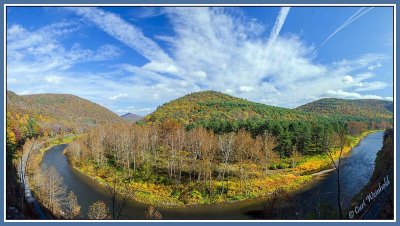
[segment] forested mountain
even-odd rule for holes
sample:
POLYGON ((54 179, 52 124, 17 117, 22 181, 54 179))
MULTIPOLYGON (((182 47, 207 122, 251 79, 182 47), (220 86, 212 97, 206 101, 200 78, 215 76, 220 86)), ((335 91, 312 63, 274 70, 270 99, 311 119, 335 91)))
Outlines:
POLYGON ((301 106, 295 109, 303 111, 308 112, 318 113, 326 115, 333 115, 352 116, 381 119, 393 119, 393 102, 389 101, 369 99, 360 99, 350 100, 331 98, 325 98, 301 106))
POLYGON ((145 117, 146 122, 162 122, 168 119, 174 119, 183 124, 188 124, 206 120, 226 120, 228 121, 243 120, 254 118, 276 120, 308 120, 316 116, 312 113, 301 112, 294 110, 271 106, 242 99, 218 92, 212 91, 204 91, 189 94, 158 107, 156 111, 145 117))
POLYGON ((126 120, 132 122, 136 122, 142 119, 144 117, 142 116, 130 113, 127 113, 123 115, 120 117, 126 120))
POLYGON ((20 114, 21 115, 25 114, 32 115, 39 115, 60 121, 67 122, 74 124, 88 126, 110 122, 115 122, 122 121, 120 117, 111 111, 97 104, 82 98, 73 95, 65 94, 46 94, 24 95, 18 95, 11 91, 7 91, 7 111, 20 114))
MULTIPOLYGON (((28 202, 23 202, 23 196, 15 195, 15 191, 23 191, 25 185, 19 182, 18 177, 19 173, 16 168, 18 160, 27 155, 25 165, 24 174, 35 175, 35 177, 42 175, 35 170, 39 168, 39 160, 33 160, 40 158, 40 153, 39 149, 44 148, 52 142, 58 143, 74 134, 80 134, 85 131, 98 125, 110 122, 116 122, 123 121, 119 116, 107 109, 97 104, 76 96, 64 94, 53 94, 19 95, 7 90, 6 135, 6 169, 7 198, 8 204, 15 209, 17 207, 21 210, 27 210, 24 214, 28 213, 27 218, 31 218, 31 215, 36 217, 35 213, 28 202)), ((57 174, 47 172, 47 174, 40 179, 44 187, 48 188, 48 179, 59 184, 60 180, 57 174)), ((56 195, 51 195, 53 201, 49 202, 45 201, 41 203, 50 209, 49 203, 54 202, 56 195)), ((61 189, 61 192, 64 197, 65 190, 61 189)), ((40 200, 37 193, 35 192, 35 196, 40 200)), ((59 189, 64 187, 62 185, 56 188, 59 189)), ((40 190, 35 190, 38 192, 43 192, 40 190)))
POLYGON ((275 123, 287 129, 290 124, 297 123, 320 124, 329 123, 348 122, 355 123, 362 122, 364 127, 375 128, 385 128, 390 126, 393 115, 392 111, 393 107, 392 103, 387 101, 373 100, 356 100, 324 99, 307 104, 295 109, 290 109, 275 107, 253 102, 218 92, 210 91, 205 91, 189 94, 167 103, 157 108, 157 110, 144 118, 147 123, 161 123, 167 120, 173 120, 189 128, 200 126, 215 131, 213 132, 222 133, 236 131, 240 129, 246 129, 254 134, 258 133, 266 127, 275 127, 275 123))

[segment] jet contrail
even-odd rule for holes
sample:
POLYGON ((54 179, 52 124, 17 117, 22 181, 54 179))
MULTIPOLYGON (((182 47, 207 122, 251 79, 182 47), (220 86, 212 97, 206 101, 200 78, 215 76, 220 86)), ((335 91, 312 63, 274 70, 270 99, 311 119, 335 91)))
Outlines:
POLYGON ((331 34, 323 41, 316 51, 319 49, 329 40, 336 34, 343 29, 349 25, 357 19, 366 13, 374 8, 375 7, 371 7, 365 10, 364 11, 365 7, 362 7, 353 14, 340 26, 331 34))
POLYGON ((270 34, 268 41, 269 43, 273 43, 275 41, 279 34, 283 25, 290 10, 290 7, 282 7, 275 22, 274 26, 270 34))

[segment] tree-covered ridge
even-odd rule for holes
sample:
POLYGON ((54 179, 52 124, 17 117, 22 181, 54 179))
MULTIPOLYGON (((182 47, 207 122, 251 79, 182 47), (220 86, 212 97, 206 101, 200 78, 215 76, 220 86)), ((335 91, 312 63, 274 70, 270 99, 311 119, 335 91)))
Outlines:
POLYGON ((21 96, 7 90, 7 111, 23 114, 36 115, 41 115, 55 119, 59 122, 69 123, 78 125, 89 126, 111 122, 117 122, 121 121, 120 117, 111 111, 97 104, 76 96, 67 94, 46 94, 24 95, 21 96))
POLYGON ((368 118, 373 119, 393 119, 393 102, 389 101, 368 99, 362 99, 350 100, 331 98, 325 98, 301 106, 295 109, 303 111, 308 112, 318 113, 326 115, 330 115, 351 116, 368 118))
POLYGON ((301 112, 285 108, 270 106, 264 104, 253 102, 218 92, 212 91, 203 91, 189 94, 158 107, 156 111, 144 118, 148 122, 162 122, 168 119, 176 119, 179 123, 187 125, 192 123, 196 123, 200 121, 205 121, 222 120, 231 122, 238 120, 246 120, 252 118, 275 120, 308 120, 315 117, 315 114, 311 113, 301 112))
POLYGON ((107 109, 89 101, 72 95, 56 94, 20 95, 18 95, 11 91, 7 91, 6 135, 7 155, 7 167, 11 166, 11 161, 16 150, 22 147, 26 140, 38 137, 53 137, 59 134, 80 132, 95 125, 102 124, 109 122, 118 122, 122 121, 119 116, 107 109))
MULTIPOLYGON (((391 103, 386 101, 366 100, 356 100, 352 101, 336 99, 324 99, 320 101, 324 104, 314 104, 320 107, 310 108, 315 110, 307 110, 308 104, 296 109, 289 109, 271 106, 242 99, 218 92, 210 91, 206 91, 189 94, 167 103, 157 108, 157 110, 143 119, 148 123, 162 123, 168 120, 173 120, 184 125, 188 128, 201 127, 208 129, 220 134, 222 133, 233 132, 243 129, 250 131, 254 136, 267 128, 277 128, 280 126, 285 130, 289 129, 290 125, 308 124, 308 128, 316 125, 334 124, 337 123, 360 122, 368 128, 385 128, 391 125, 392 121, 391 103), (331 114, 325 113, 330 111, 323 109, 336 109, 331 114), (349 102, 349 104, 339 104, 349 102)), ((317 101, 315 103, 321 103, 317 101)))

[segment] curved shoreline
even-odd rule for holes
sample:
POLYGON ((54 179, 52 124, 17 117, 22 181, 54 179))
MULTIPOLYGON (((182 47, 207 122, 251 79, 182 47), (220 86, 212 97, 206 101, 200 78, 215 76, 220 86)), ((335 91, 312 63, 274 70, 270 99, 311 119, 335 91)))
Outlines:
MULTIPOLYGON (((203 203, 193 204, 180 204, 170 203, 170 205, 155 204, 150 202, 143 201, 134 197, 130 199, 130 201, 145 205, 151 205, 159 208, 168 209, 191 208, 195 208, 200 206, 205 207, 209 205, 226 205, 235 203, 240 204, 252 203, 252 200, 267 199, 272 194, 271 192, 266 194, 258 195, 255 197, 248 198, 237 200, 224 200, 220 202, 203 203)), ((307 187, 313 185, 311 184, 316 183, 315 177, 325 175, 333 172, 335 169, 331 166, 330 168, 322 167, 325 168, 313 173, 307 173, 303 175, 298 176, 306 177, 308 176, 312 178, 300 184, 293 190, 287 192, 290 194, 294 194, 297 192, 301 191, 303 187, 307 187)), ((93 181, 103 188, 106 188, 107 184, 103 181, 99 180, 94 176, 87 173, 74 165, 70 160, 68 156, 64 154, 64 149, 63 153, 66 157, 71 168, 80 173, 80 174, 93 181)), ((346 159, 351 152, 360 142, 364 138, 368 135, 372 133, 378 132, 381 130, 376 130, 370 131, 365 132, 358 137, 356 137, 357 143, 350 147, 350 150, 342 157, 346 159)), ((278 175, 286 175, 282 173, 278 175)), ((291 173, 290 171, 286 173, 291 173)))
MULTIPOLYGON (((191 208, 195 209, 195 208, 211 206, 219 205, 220 206, 230 206, 230 204, 250 204, 256 201, 257 203, 260 199, 264 200, 268 198, 272 193, 268 193, 268 194, 256 196, 257 197, 250 197, 245 199, 229 201, 230 200, 226 200, 219 202, 193 204, 189 204, 179 205, 180 204, 172 205, 155 205, 151 203, 141 201, 141 200, 133 198, 129 199, 129 201, 143 205, 152 206, 159 208, 166 209, 172 209, 191 208)), ((82 176, 86 177, 85 178, 90 180, 101 186, 101 188, 105 189, 108 185, 98 180, 93 176, 87 174, 83 172, 83 171, 76 167, 71 164, 71 168, 82 176)), ((310 181, 302 184, 303 185, 309 185, 315 181, 310 181)), ((295 193, 301 189, 301 186, 300 188, 292 191, 289 193, 295 193)), ((303 175, 306 176, 310 176, 308 175, 303 175)))
MULTIPOLYGON (((22 176, 21 168, 25 168, 30 159, 28 155, 30 153, 23 153, 22 162, 19 162, 17 170, 18 176, 20 180, 24 180, 24 194, 25 198, 29 205, 33 206, 35 213, 40 217, 38 218, 44 220, 49 219, 53 219, 53 215, 44 207, 42 205, 39 200, 35 196, 35 191, 31 188, 30 183, 30 179, 28 175, 22 176)), ((45 152, 54 147, 62 144, 66 140, 73 138, 73 136, 67 136, 63 137, 61 143, 50 143, 53 141, 60 138, 56 136, 50 139, 43 141, 38 144, 33 144, 38 146, 37 152, 32 155, 33 156, 38 154, 40 158, 39 163, 36 167, 41 167, 43 158, 45 152)))
MULTIPOLYGON (((17 170, 18 176, 21 181, 24 181, 23 185, 24 189, 24 194, 25 198, 28 203, 28 204, 32 206, 35 212, 39 217, 39 219, 51 219, 51 218, 45 209, 41 204, 37 198, 35 197, 34 192, 31 188, 29 179, 30 179, 28 175, 24 175, 28 172, 21 172, 21 170, 25 171, 28 162, 30 157, 31 157, 29 152, 27 152, 22 154, 21 160, 18 165, 17 170)), ((59 144, 52 145, 48 147, 42 147, 47 145, 47 143, 52 141, 58 138, 59 137, 53 137, 53 138, 43 141, 38 144, 33 143, 33 145, 38 145, 39 150, 35 150, 40 153, 40 161, 39 165, 40 167, 43 156, 44 152, 55 146, 59 144)), ((36 138, 37 141, 41 138, 36 138)), ((33 155, 37 154, 38 153, 34 153, 33 155)))

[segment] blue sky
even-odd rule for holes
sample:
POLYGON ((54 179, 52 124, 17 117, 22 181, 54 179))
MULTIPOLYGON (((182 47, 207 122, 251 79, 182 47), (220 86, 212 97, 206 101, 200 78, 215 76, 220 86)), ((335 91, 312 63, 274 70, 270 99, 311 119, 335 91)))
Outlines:
POLYGON ((393 72, 393 53, 392 8, 384 7, 245 7, 211 8, 106 7, 89 7, 67 8, 45 7, 7 7, 7 88, 19 94, 50 93, 67 93, 81 96, 104 106, 119 114, 130 112, 142 115, 150 113, 159 105, 191 92, 206 90, 214 90, 266 104, 292 108, 320 98, 331 97, 354 99, 366 98, 392 100, 393 72))

